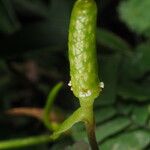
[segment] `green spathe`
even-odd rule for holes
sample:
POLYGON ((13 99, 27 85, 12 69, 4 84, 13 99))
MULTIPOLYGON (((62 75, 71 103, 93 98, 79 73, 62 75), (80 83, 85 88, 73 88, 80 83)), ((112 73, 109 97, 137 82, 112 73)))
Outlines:
POLYGON ((97 10, 96 3, 92 0, 77 0, 77 1, 74 6, 71 17, 69 32, 69 51, 70 71, 71 81, 69 85, 70 85, 73 92, 75 96, 79 98, 81 100, 93 100, 98 96, 101 89, 98 74, 97 60, 96 51, 96 24, 97 10))

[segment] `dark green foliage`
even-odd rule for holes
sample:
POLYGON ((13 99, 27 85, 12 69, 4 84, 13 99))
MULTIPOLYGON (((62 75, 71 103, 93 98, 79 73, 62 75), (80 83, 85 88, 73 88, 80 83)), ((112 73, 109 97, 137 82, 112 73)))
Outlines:
MULTIPOLYGON (((3 140, 27 137, 33 135, 45 134, 50 134, 41 122, 31 117, 26 117, 22 115, 16 116, 5 114, 5 111, 18 107, 37 107, 43 108, 45 104, 46 98, 51 88, 59 82, 64 81, 65 85, 58 95, 54 105, 55 110, 60 122, 65 118, 70 115, 77 106, 76 102, 67 84, 69 81, 69 67, 67 49, 67 40, 70 15, 74 0, 67 0, 1 0, 0 5, 0 94, 0 139, 3 140)), ((101 81, 105 82, 105 87, 101 94, 95 101, 96 133, 101 150, 150 150, 150 41, 150 25, 149 0, 120 0, 119 5, 114 4, 114 0, 108 0, 101 3, 97 1, 99 13, 98 16, 97 41, 98 62, 101 81), (110 18, 114 18, 115 24, 117 28, 112 25, 110 18), (110 14, 109 10, 118 12, 110 14), (107 11, 109 17, 104 16, 107 11), (120 25, 120 21, 125 22, 120 25)), ((54 150, 65 149, 74 149, 79 147, 83 149, 88 147, 87 142, 86 133, 83 125, 79 124, 67 133, 67 137, 63 137, 58 141, 51 143, 20 149, 20 150, 27 149, 46 150, 50 149, 54 150)))
POLYGON ((128 0, 126 1, 122 1, 119 6, 119 11, 120 17, 129 27, 130 28, 134 31, 139 34, 143 34, 149 36, 150 36, 150 15, 149 11, 150 5, 150 1, 148 0, 142 0, 144 1, 136 0, 128 0))

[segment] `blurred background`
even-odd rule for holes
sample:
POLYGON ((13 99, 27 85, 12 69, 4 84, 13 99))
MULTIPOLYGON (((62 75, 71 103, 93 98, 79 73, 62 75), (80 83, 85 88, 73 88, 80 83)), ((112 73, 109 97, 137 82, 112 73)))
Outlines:
MULTIPOLYGON (((58 94, 53 107, 53 119, 61 122, 71 114, 75 109, 79 107, 78 101, 73 95, 68 86, 69 78, 69 72, 68 51, 67 44, 69 20, 72 8, 75 0, 0 0, 0 140, 6 140, 27 137, 33 135, 50 134, 41 121, 42 111, 45 105, 48 93, 56 84, 62 81, 64 85, 58 94)), ((102 150, 150 150, 150 0, 97 0, 98 11, 97 30, 97 47, 100 79, 105 83, 105 87, 102 93, 95 102, 96 131, 97 139, 102 150)), ((59 141, 43 144, 37 146, 21 148, 18 150, 28 150, 32 149, 39 150, 74 150, 79 149, 84 150, 88 149, 86 134, 82 124, 78 124, 73 127, 69 135, 61 138, 59 141)))

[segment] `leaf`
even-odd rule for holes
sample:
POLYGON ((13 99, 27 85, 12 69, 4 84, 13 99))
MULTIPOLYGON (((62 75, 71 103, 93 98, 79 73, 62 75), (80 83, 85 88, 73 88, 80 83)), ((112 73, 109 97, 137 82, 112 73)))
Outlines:
POLYGON ((18 13, 27 17, 31 17, 31 15, 33 19, 33 17, 46 18, 48 15, 48 7, 45 6, 43 2, 38 0, 34 1, 26 0, 13 0, 14 7, 18 13))
POLYGON ((50 50, 54 49, 54 50, 58 49, 63 50, 66 46, 67 48, 67 41, 68 29, 71 6, 72 1, 67 1, 51 0, 51 5, 47 8, 49 9, 48 11, 47 18, 39 22, 29 23, 22 27, 21 30, 10 36, 0 39, 0 44, 1 42, 0 49, 3 51, 0 56, 2 58, 6 58, 14 56, 18 56, 22 55, 23 51, 25 53, 32 51, 30 50, 42 50, 46 48, 50 49, 50 50))
POLYGON ((105 142, 104 144, 100 145, 101 150, 111 150, 109 149, 114 150, 140 150, 147 146, 150 142, 150 133, 148 131, 142 130, 137 130, 129 133, 125 133, 120 135, 105 142))
POLYGON ((48 17, 49 17, 48 19, 50 23, 51 23, 49 27, 53 30, 54 30, 56 34, 55 36, 58 38, 59 38, 57 34, 63 35, 63 39, 64 37, 66 41, 68 36, 68 32, 70 17, 72 7, 72 3, 74 2, 70 1, 62 0, 63 1, 57 0, 51 0, 51 2, 49 8, 49 13, 48 17))
POLYGON ((144 74, 146 72, 150 71, 150 43, 144 43, 140 44, 136 49, 137 53, 136 59, 134 59, 134 63, 138 66, 139 66, 139 68, 140 72, 144 74))
POLYGON ((105 138, 110 136, 116 134, 124 129, 129 126, 131 122, 130 121, 128 118, 123 118, 125 117, 119 118, 119 117, 103 124, 102 125, 97 127, 96 131, 97 141, 100 141, 105 139, 105 138))
POLYGON ((12 5, 12 2, 9 0, 1 0, 0 3, 0 19, 1 17, 0 26, 0 32, 10 34, 16 31, 20 28, 20 24, 15 13, 15 11, 12 5))
POLYGON ((150 114, 148 110, 148 106, 143 106, 137 107, 139 106, 135 106, 134 105, 133 110, 131 117, 134 122, 135 123, 139 125, 145 125, 148 119, 149 115, 150 114))
POLYGON ((72 145, 72 140, 69 136, 68 138, 63 138, 60 140, 59 140, 51 146, 52 147, 48 149, 53 150, 67 150, 66 146, 67 147, 71 147, 67 145, 72 145))
POLYGON ((133 56, 129 57, 126 57, 122 58, 122 63, 119 65, 121 66, 120 69, 121 67, 120 72, 121 76, 123 76, 122 81, 125 81, 126 83, 127 80, 136 79, 142 76, 142 75, 139 70, 139 66, 137 66, 134 62, 134 61, 136 58, 136 53, 134 53, 133 56))
POLYGON ((116 101, 117 84, 117 79, 118 67, 120 60, 120 56, 118 55, 112 55, 108 56, 105 56, 100 58, 100 66, 99 64, 100 68, 99 70, 100 74, 100 80, 103 81, 105 86, 104 87, 103 91, 102 91, 100 96, 99 96, 95 102, 97 106, 100 105, 106 104, 110 104, 114 103, 115 99, 116 101))
POLYGON ((128 26, 128 27, 134 31, 139 34, 144 34, 148 31, 146 30, 150 30, 150 15, 149 11, 150 5, 150 1, 148 0, 129 0, 125 1, 121 1, 121 2, 118 8, 119 13, 121 20, 123 20, 128 26))
POLYGON ((99 123, 104 121, 114 116, 115 116, 116 112, 117 113, 116 109, 110 106, 108 107, 106 107, 102 108, 104 107, 100 108, 96 108, 95 113, 96 123, 99 123))
POLYGON ((146 43, 139 44, 135 49, 133 54, 129 57, 125 57, 122 59, 121 70, 122 77, 123 76, 125 77, 121 79, 123 80, 130 79, 135 79, 133 80, 140 78, 142 78, 146 73, 150 71, 150 49, 149 51, 150 44, 148 42, 144 42, 146 43))
POLYGON ((61 34, 57 32, 57 36, 55 36, 56 32, 52 29, 50 27, 50 23, 48 22, 42 22, 40 23, 36 23, 28 25, 27 26, 22 28, 21 30, 10 36, 4 38, 0 40, 1 46, 0 44, 0 48, 4 51, 3 52, 0 56, 2 58, 10 58, 8 57, 19 55, 19 56, 23 54, 21 53, 26 53, 31 51, 32 50, 39 50, 39 49, 43 50, 43 48, 47 48, 51 49, 54 47, 65 47, 62 45, 65 45, 65 40, 61 34))
POLYGON ((118 94, 124 98, 126 100, 131 99, 129 100, 138 101, 144 101, 149 100, 150 96, 150 86, 141 86, 139 83, 139 85, 135 83, 127 82, 119 86, 118 94))
POLYGON ((76 124, 77 125, 73 127, 71 131, 73 132, 71 132, 72 134, 72 138, 76 141, 81 141, 81 140, 85 142, 88 142, 87 135, 85 128, 83 123, 79 122, 80 123, 76 124))
MULTIPOLYGON (((130 120, 126 118, 118 118, 120 117, 116 118, 100 125, 98 126, 97 124, 96 130, 96 134, 97 140, 98 142, 103 140, 112 135, 116 134, 124 129, 130 125, 130 120)), ((87 137, 85 129, 83 129, 83 125, 82 127, 80 123, 78 126, 77 124, 77 126, 73 128, 73 130, 72 134, 74 139, 77 140, 77 141, 83 139, 81 140, 87 141, 87 137)))
POLYGON ((126 103, 125 104, 120 102, 120 103, 117 104, 117 110, 119 114, 126 115, 130 115, 130 114, 132 111, 134 105, 129 103, 130 104, 126 103))
POLYGON ((131 50, 131 48, 129 44, 124 40, 119 37, 119 36, 109 31, 104 29, 99 29, 98 27, 97 32, 97 42, 113 50, 117 51, 121 53, 129 54, 131 50))
POLYGON ((150 29, 147 29, 144 34, 146 37, 150 38, 150 29))
POLYGON ((79 141, 77 142, 71 146, 68 147, 64 150, 86 150, 90 149, 89 144, 83 141, 79 141))

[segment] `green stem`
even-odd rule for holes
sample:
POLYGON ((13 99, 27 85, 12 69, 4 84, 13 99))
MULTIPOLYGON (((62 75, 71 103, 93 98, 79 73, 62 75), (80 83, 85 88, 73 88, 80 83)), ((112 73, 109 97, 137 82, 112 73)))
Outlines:
POLYGON ((55 131, 56 129, 55 125, 54 127, 51 121, 50 120, 50 112, 53 105, 55 99, 59 91, 62 87, 63 83, 61 82, 57 84, 56 84, 52 90, 50 92, 48 96, 46 104, 44 108, 44 112, 43 121, 46 127, 51 131, 55 131))
POLYGON ((60 135, 68 130, 75 124, 78 122, 82 121, 84 116, 84 115, 81 108, 78 108, 74 113, 61 124, 57 130, 57 131, 54 132, 51 136, 51 137, 53 140, 57 139, 60 135))
POLYGON ((52 138, 51 140, 50 135, 42 135, 38 136, 34 136, 21 139, 9 140, 5 141, 1 141, 0 144, 0 150, 10 149, 14 148, 18 148, 22 147, 35 145, 44 143, 52 141, 52 138))
POLYGON ((84 114, 84 120, 87 132, 89 143, 91 147, 92 150, 99 150, 98 145, 96 138, 95 131, 95 120, 93 110, 93 101, 85 102, 81 103, 81 100, 80 103, 82 110, 84 114), (89 103, 90 102, 92 103, 89 103))
POLYGON ((99 150, 97 140, 96 142, 95 128, 95 122, 94 121, 90 123, 85 123, 88 137, 89 142, 91 146, 91 149, 94 150, 99 150))

